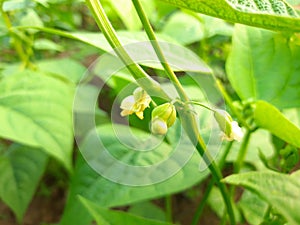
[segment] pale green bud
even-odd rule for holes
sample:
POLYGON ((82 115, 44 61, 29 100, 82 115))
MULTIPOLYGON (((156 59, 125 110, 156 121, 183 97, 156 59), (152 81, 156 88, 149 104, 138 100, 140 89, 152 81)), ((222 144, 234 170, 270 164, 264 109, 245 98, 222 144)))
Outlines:
POLYGON ((225 111, 223 110, 215 110, 214 116, 215 116, 216 121, 217 121, 220 128, 224 133, 224 139, 228 140, 229 141, 235 140, 240 141, 243 137, 243 132, 236 121, 233 121, 232 117, 225 111))
POLYGON ((152 114, 152 120, 159 118, 164 121, 167 125, 167 127, 169 127, 173 125, 176 119, 176 110, 174 105, 170 103, 165 103, 163 104, 158 106, 153 109, 152 114))
POLYGON ((151 122, 151 132, 156 135, 165 135, 167 133, 168 127, 165 121, 161 119, 158 117, 154 118, 151 122))

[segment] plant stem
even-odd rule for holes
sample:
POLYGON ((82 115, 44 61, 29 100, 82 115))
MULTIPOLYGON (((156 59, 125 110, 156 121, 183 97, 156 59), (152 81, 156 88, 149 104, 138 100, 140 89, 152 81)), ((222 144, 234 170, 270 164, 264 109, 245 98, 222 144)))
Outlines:
MULTIPOLYGON (((202 214, 204 208, 207 201, 209 195, 213 187, 214 183, 215 183, 213 179, 211 179, 207 186, 203 196, 199 205, 198 206, 192 221, 191 225, 196 225, 198 224, 202 214)), ((222 170, 226 161, 226 159, 229 153, 232 146, 233 142, 229 142, 226 147, 224 151, 224 153, 219 163, 219 168, 222 170)))
POLYGON ((11 35, 13 39, 13 42, 15 49, 21 60, 24 64, 24 66, 26 66, 28 62, 28 58, 25 53, 23 48, 22 47, 21 43, 20 43, 17 35, 13 32, 12 31, 12 27, 13 27, 11 23, 10 19, 7 13, 3 10, 2 5, 1 3, 0 6, 0 12, 2 15, 5 24, 7 29, 11 35))
POLYGON ((160 47, 154 32, 150 23, 145 13, 139 0, 132 0, 132 2, 143 25, 147 35, 159 59, 161 64, 163 67, 169 78, 173 83, 181 99, 186 101, 189 99, 188 98, 184 90, 177 77, 171 68, 166 59, 160 47))
MULTIPOLYGON (((220 170, 215 163, 212 157, 208 151, 206 151, 206 146, 199 132, 198 126, 194 115, 188 110, 184 110, 181 115, 182 124, 190 139, 194 143, 197 150, 203 159, 210 170, 215 181, 219 187, 226 205, 227 209, 230 219, 232 225, 234 225, 235 221, 232 204, 228 191, 224 183, 221 182, 222 174, 220 170)), ((139 0, 132 0, 139 17, 143 25, 148 37, 151 41, 153 47, 159 59, 169 78, 174 84, 179 95, 182 100, 188 102, 189 99, 184 90, 181 84, 174 73, 167 61, 157 41, 155 34, 149 21, 141 5, 139 0)))
POLYGON ((167 195, 165 198, 166 216, 166 222, 172 223, 172 197, 171 195, 167 195))
POLYGON ((242 115, 237 111, 232 102, 232 100, 228 94, 227 93, 220 80, 216 78, 214 74, 212 74, 215 80, 217 87, 224 98, 227 104, 232 112, 236 117, 241 124, 246 128, 249 130, 251 130, 251 129, 248 124, 244 119, 242 115))
POLYGON ((187 104, 192 104, 200 106, 209 110, 213 112, 214 112, 216 111, 212 108, 206 105, 196 101, 188 101, 184 103, 187 104))
POLYGON ((86 0, 86 2, 94 16, 96 22, 100 29, 103 33, 110 45, 118 56, 123 62, 127 68, 129 70, 140 86, 148 92, 148 94, 156 96, 166 100, 170 100, 169 96, 163 91, 159 83, 152 79, 138 64, 133 61, 124 48, 118 38, 114 29, 109 21, 101 4, 98 0, 86 0))
POLYGON ((244 163, 245 158, 247 153, 248 146, 251 135, 251 131, 247 130, 244 138, 243 139, 241 146, 239 150, 237 158, 234 164, 234 173, 239 173, 244 163))

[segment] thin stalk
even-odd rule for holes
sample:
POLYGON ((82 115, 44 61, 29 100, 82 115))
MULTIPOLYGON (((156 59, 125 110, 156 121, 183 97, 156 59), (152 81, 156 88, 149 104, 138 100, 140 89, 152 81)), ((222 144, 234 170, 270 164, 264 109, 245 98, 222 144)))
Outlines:
POLYGON ((208 199, 210 193, 215 183, 213 179, 211 179, 208 184, 202 198, 201 199, 200 203, 197 208, 192 221, 191 225, 196 225, 198 224, 202 214, 204 208, 208 199))
POLYGON ((172 197, 173 196, 169 195, 165 197, 165 202, 166 218, 166 222, 172 223, 172 197))
POLYGON ((232 102, 232 100, 226 91, 222 84, 220 80, 215 77, 214 74, 212 74, 215 80, 217 87, 224 98, 231 111, 236 117, 241 124, 246 128, 249 130, 251 130, 251 129, 248 124, 244 119, 242 115, 237 111, 232 102))
POLYGON ((173 83, 181 99, 186 101, 189 99, 188 98, 184 90, 177 77, 168 63, 160 47, 154 32, 150 23, 139 0, 132 0, 132 2, 143 25, 145 30, 148 37, 152 42, 151 43, 159 59, 161 64, 163 67, 169 78, 173 83))
MULTIPOLYGON (((182 124, 190 139, 194 143, 196 148, 198 152, 202 157, 206 164, 210 170, 214 179, 218 186, 222 194, 230 219, 232 225, 236 225, 235 221, 232 204, 228 191, 224 183, 220 182, 223 178, 221 172, 215 163, 212 157, 206 149, 206 146, 199 132, 197 123, 194 115, 189 111, 191 110, 187 110, 182 112, 181 118, 182 124)), ((143 25, 149 39, 152 41, 152 45, 158 57, 170 80, 173 82, 180 97, 184 101, 190 101, 184 90, 181 84, 174 73, 167 61, 157 41, 157 39, 150 23, 141 5, 139 0, 132 0, 133 4, 143 25)))
MULTIPOLYGON (((212 178, 207 186, 203 196, 200 203, 197 208, 191 224, 192 225, 196 225, 198 224, 201 217, 202 213, 207 201, 209 195, 213 187, 214 183, 215 183, 213 179, 212 178)), ((222 170, 226 161, 226 159, 229 153, 232 146, 233 142, 229 142, 226 147, 224 151, 224 153, 219 163, 219 168, 222 170)))
POLYGON ((196 101, 188 101, 184 103, 187 104, 192 104, 200 106, 209 110, 213 112, 217 111, 216 110, 206 105, 196 101))
POLYGON ((162 98, 166 100, 170 100, 169 96, 164 92, 158 82, 154 80, 137 64, 133 61, 124 48, 118 38, 114 29, 109 21, 103 8, 99 0, 86 0, 86 2, 94 16, 96 22, 100 29, 103 33, 110 45, 118 56, 123 62, 141 87, 147 91, 150 95, 154 95, 162 98))
POLYGON ((243 139, 241 146, 239 150, 237 158, 234 164, 234 173, 239 173, 244 163, 245 158, 247 153, 248 146, 251 135, 251 131, 247 130, 244 138, 243 139))
POLYGON ((11 31, 12 27, 13 27, 9 17, 7 13, 3 10, 2 4, 0 4, 0 11, 4 20, 4 22, 8 31, 10 32, 13 39, 13 41, 14 47, 16 51, 19 56, 19 57, 24 64, 26 66, 28 62, 27 59, 27 57, 21 44, 18 39, 18 37, 15 33, 11 31))

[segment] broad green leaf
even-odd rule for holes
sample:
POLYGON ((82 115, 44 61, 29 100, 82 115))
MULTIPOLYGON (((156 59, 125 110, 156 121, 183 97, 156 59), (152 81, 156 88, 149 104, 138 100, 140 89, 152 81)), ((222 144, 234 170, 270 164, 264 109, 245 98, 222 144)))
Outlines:
POLYGON ((117 211, 111 210, 101 207, 90 201, 82 197, 78 197, 84 206, 86 208, 96 221, 98 225, 121 225, 119 224, 126 225, 171 225, 170 223, 162 222, 154 220, 148 219, 147 219, 130 214, 123 211, 117 211))
POLYGON ((41 148, 64 164, 66 168, 71 169, 71 160, 73 136, 72 131, 72 90, 71 86, 56 79, 31 71, 27 70, 17 74, 8 76, 2 79, 0 83, 0 136, 4 138, 19 142, 23 144, 41 148))
POLYGON ((38 39, 34 41, 34 46, 33 44, 34 49, 39 50, 45 50, 56 51, 60 52, 64 51, 64 48, 60 45, 48 39, 38 39))
POLYGON ((39 149, 35 149, 30 147, 14 144, 2 155, 0 157, 0 198, 13 210, 17 217, 18 221, 21 221, 24 214, 28 206, 37 187, 39 181, 45 169, 47 161, 47 156, 44 152, 39 149))
POLYGON ((207 38, 215 36, 215 35, 232 36, 233 30, 233 25, 232 25, 228 23, 223 20, 213 17, 201 14, 197 14, 202 21, 203 21, 205 30, 205 37, 207 38))
POLYGON ((110 0, 109 2, 112 6, 116 13, 118 14, 122 21, 129 30, 137 30, 141 28, 142 26, 142 24, 141 24, 138 16, 133 5, 130 0, 110 0))
POLYGON ((238 1, 234 0, 197 0, 199 1, 191 0, 160 0, 165 2, 184 8, 188 9, 208 15, 226 20, 231 22, 244 24, 268 29, 283 30, 296 31, 300 31, 300 20, 295 10, 284 1, 282 0, 261 0, 263 1, 249 0, 238 1))
MULTIPOLYGON (((174 71, 190 71, 204 73, 210 73, 211 69, 207 66, 205 62, 201 59, 192 51, 177 44, 177 42, 172 39, 168 36, 161 34, 157 34, 158 39, 160 42, 161 47, 165 55, 167 60, 171 66, 174 71)), ((133 60, 141 64, 149 67, 158 69, 162 69, 162 67, 158 60, 156 55, 150 44, 146 35, 144 32, 138 32, 118 31, 117 35, 133 60), (139 50, 143 47, 143 51, 139 50)), ((100 49, 106 52, 113 53, 113 51, 102 33, 75 32, 73 33, 63 31, 49 28, 37 27, 22 27, 22 29, 35 29, 46 32, 51 33, 65 37, 85 43, 100 49)))
POLYGON ((264 217, 266 212, 268 208, 268 204, 255 194, 247 190, 244 190, 241 198, 239 202, 238 201, 238 206, 241 210, 243 215, 249 224, 254 225, 260 224, 264 221, 264 217))
POLYGON ((191 15, 179 11, 179 12, 172 14, 169 19, 166 23, 162 30, 162 33, 167 35, 171 37, 177 41, 179 43, 185 45, 201 40, 204 36, 205 35, 204 30, 204 25, 197 19, 191 15))
POLYGON ((257 101, 254 105, 254 119, 257 125, 260 127, 269 131, 276 136, 290 144, 296 146, 294 147, 300 148, 300 129, 286 118, 278 109, 269 103, 264 101, 257 101))
POLYGON ((130 213, 135 215, 140 216, 144 218, 152 219, 156 220, 163 221, 166 219, 166 213, 159 207, 150 201, 146 201, 148 202, 142 202, 131 205, 128 211, 130 213))
POLYGON ((267 171, 268 172, 251 172, 233 175, 225 178, 224 182, 234 185, 242 186, 257 194, 266 201, 280 213, 284 216, 291 225, 298 225, 300 222, 300 216, 299 211, 300 205, 300 201, 298 201, 300 198, 300 172, 298 171, 291 175, 284 174, 267 171))
POLYGON ((84 66, 77 62, 71 59, 67 58, 63 58, 61 59, 53 59, 40 61, 36 63, 39 71, 55 76, 60 76, 58 77, 66 78, 74 83, 76 83, 80 81, 80 80, 86 72, 87 70, 84 66))
MULTIPOLYGON (((129 186, 116 183, 98 175, 85 161, 83 158, 79 158, 76 167, 74 175, 72 180, 70 192, 65 211, 62 218, 61 225, 75 224, 78 225, 86 225, 91 219, 86 212, 78 202, 77 196, 80 195, 99 204, 103 207, 107 207, 122 206, 163 196, 167 194, 175 193, 185 189, 201 181, 208 175, 208 171, 199 171, 199 164, 201 160, 200 156, 195 152, 185 166, 174 175, 168 179, 161 182, 145 186, 129 186)), ((113 153, 115 157, 124 160, 125 164, 129 162, 137 162, 136 165, 146 165, 152 162, 158 162, 159 159, 163 160, 172 150, 168 144, 163 144, 163 147, 158 148, 149 152, 144 152, 146 156, 139 156, 128 148, 125 148, 116 137, 112 136, 113 131, 107 126, 100 126, 102 127, 99 131, 103 141, 111 148, 106 148, 113 153)), ((117 175, 132 176, 137 176, 135 179, 139 179, 143 176, 147 179, 156 179, 150 174, 126 174, 125 171, 119 170, 117 175)), ((192 147, 190 143, 180 149, 182 157, 186 157, 192 147)), ((85 147, 94 151, 94 156, 90 154, 91 159, 99 157, 99 152, 95 149, 95 145, 85 145, 85 147)), ((140 137, 148 133, 134 129, 133 132, 140 137)), ((174 127, 171 133, 176 135, 180 135, 180 129, 174 127)), ((115 129, 116 132, 123 130, 122 126, 118 125, 115 129)), ((159 170, 162 175, 166 172, 163 170, 159 170)), ((108 169, 112 168, 116 165, 112 164, 108 169)), ((133 139, 128 136, 128 142, 133 139)), ((122 136, 126 137, 128 132, 122 136)), ((174 146, 178 145, 174 142, 174 146)), ((181 138, 179 137, 177 141, 181 138)))
POLYGON ((227 61, 226 68, 230 82, 238 94, 242 99, 262 99, 270 102, 281 108, 286 107, 294 107, 300 105, 299 79, 299 62, 298 57, 300 52, 298 48, 292 49, 287 37, 282 34, 256 28, 249 27, 241 25, 236 25, 234 30, 232 48, 227 61))

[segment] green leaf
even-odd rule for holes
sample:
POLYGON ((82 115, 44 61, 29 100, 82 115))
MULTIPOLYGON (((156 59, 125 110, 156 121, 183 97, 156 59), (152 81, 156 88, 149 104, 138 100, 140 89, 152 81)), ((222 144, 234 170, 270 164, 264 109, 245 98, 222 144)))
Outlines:
POLYGON ((289 224, 294 225, 298 225, 300 222, 300 213, 299 215, 300 201, 297 200, 300 198, 300 170, 291 175, 289 175, 267 171, 262 172, 251 172, 233 175, 225 178, 224 182, 234 185, 242 186, 257 194, 266 201, 288 220, 289 224))
POLYGON ((276 136, 290 144, 295 146, 296 147, 300 148, 300 129, 286 118, 279 110, 269 103, 264 101, 257 101, 254 105, 254 119, 257 125, 260 127, 269 131, 276 136))
MULTIPOLYGON (((78 159, 74 175, 72 180, 70 192, 65 211, 62 218, 61 225, 67 225, 71 224, 82 225, 86 225, 91 219, 86 212, 78 202, 77 196, 80 195, 99 204, 104 207, 109 207, 122 206, 163 196, 167 194, 175 193, 190 187, 204 179, 208 174, 208 170, 203 171, 199 171, 199 164, 201 161, 200 155, 194 153, 184 167, 168 179, 151 185, 143 186, 130 186, 117 183, 98 175, 82 158, 78 159)), ((98 131, 101 138, 104 143, 109 146, 108 150, 121 160, 125 160, 125 164, 134 162, 138 165, 145 165, 152 162, 157 162, 164 159, 172 150, 170 146, 165 143, 160 147, 148 152, 144 151, 138 155, 129 148, 125 148, 113 134, 114 132, 110 126, 101 126, 98 131)), ((182 157, 186 157, 193 147, 188 141, 180 150, 182 157)), ((94 155, 89 156, 96 159, 100 154, 95 148, 91 142, 91 145, 84 145, 88 150, 90 147, 94 155)), ((133 129, 132 131, 138 137, 142 137, 149 134, 139 130, 133 129)), ((181 133, 179 127, 172 126, 170 132, 181 133)), ((138 174, 126 174, 126 172, 118 170, 118 175, 122 174, 126 176, 137 176, 138 174)), ((157 178, 151 174, 139 174, 147 179, 157 178)), ((120 133, 124 129, 122 125, 115 125, 115 130, 120 133)), ((130 132, 127 131, 122 138, 127 138, 129 143, 132 138, 127 136, 130 132)), ((159 170, 162 175, 166 172, 162 170, 159 170)), ((174 146, 178 145, 174 142, 174 146)), ((138 176, 136 179, 140 179, 138 176)), ((111 166, 114 167, 113 163, 111 166)))
POLYGON ((38 39, 34 41, 34 46, 33 44, 34 49, 39 50, 48 50, 61 52, 65 50, 64 49, 61 45, 57 44, 54 42, 48 39, 44 39, 40 38, 42 39, 38 39))
POLYGON ((21 221, 24 214, 28 206, 37 187, 39 181, 45 169, 47 161, 47 156, 44 152, 39 149, 34 149, 30 147, 14 144, 6 151, 4 155, 0 156, 0 198, 13 210, 17 217, 18 221, 21 221))
MULTIPOLYGON (((203 60, 199 58, 196 54, 187 48, 180 46, 172 39, 168 36, 161 34, 157 34, 157 37, 160 42, 163 51, 165 55, 167 60, 171 66, 174 71, 190 71, 204 73, 211 73, 211 70, 203 60)), ((153 68, 162 69, 162 67, 158 60, 156 55, 152 48, 150 43, 145 33, 143 32, 138 32, 118 31, 117 35, 121 41, 125 48, 137 63, 153 68), (144 49, 144 51, 139 51, 140 47, 144 49)), ((74 32, 75 33, 66 32, 54 29, 39 27, 23 27, 20 29, 35 29, 62 36, 85 43, 100 49, 106 52, 113 53, 113 51, 102 33, 74 32)))
POLYGON ((191 0, 160 0, 183 8, 188 9, 208 15, 226 20, 231 22, 244 24, 268 29, 295 31, 300 31, 300 20, 297 16, 295 10, 284 1, 280 0, 263 0, 265 1, 247 0, 240 1, 232 0, 197 0, 199 1, 191 0))
POLYGON ((126 26, 129 30, 137 30, 141 28, 142 26, 140 22, 137 14, 135 10, 133 5, 130 0, 110 0, 109 2, 112 6, 116 13, 118 14, 122 21, 126 26))
POLYGON ((144 218, 152 219, 156 220, 163 221, 166 219, 166 213, 159 207, 150 201, 146 201, 148 202, 142 202, 131 205, 128 211, 130 213, 135 215, 140 216, 144 218))
POLYGON ((300 105, 299 76, 300 64, 298 58, 300 52, 298 49, 292 50, 287 37, 282 34, 256 28, 253 28, 241 25, 236 25, 234 31, 232 49, 228 58, 226 66, 228 77, 233 87, 242 99, 262 99, 270 102, 281 108, 286 107, 294 107, 300 105))
POLYGON ((17 74, 8 76, 2 79, 0 83, 0 136, 4 138, 19 142, 26 145, 30 145, 34 147, 40 147, 50 155, 62 162, 67 169, 71 170, 71 159, 73 138, 72 129, 72 87, 56 79, 31 71, 27 70, 17 74))
POLYGON ((172 14, 169 19, 166 23, 162 30, 162 33, 167 35, 173 38, 179 43, 183 45, 191 44, 192 43, 201 40, 204 36, 204 25, 198 20, 194 17, 185 13, 179 11, 179 12, 172 14))
POLYGON ((79 63, 71 59, 67 58, 63 58, 59 59, 53 59, 45 60, 37 62, 38 71, 39 69, 42 73, 46 73, 54 76, 58 76, 64 78, 66 78, 74 83, 78 83, 85 73, 86 73, 87 69, 79 63))
POLYGON ((109 210, 99 206, 92 202, 82 197, 79 197, 80 200, 85 207, 97 222, 97 225, 121 225, 119 224, 126 225, 171 225, 170 223, 162 222, 154 220, 148 219, 147 219, 130 214, 127 213, 123 211, 119 211, 109 210))
POLYGON ((264 221, 264 217, 266 212, 268 208, 268 204, 255 194, 247 190, 244 190, 241 198, 239 202, 238 201, 238 206, 241 210, 243 214, 243 215, 249 224, 254 225, 260 224, 264 221))

